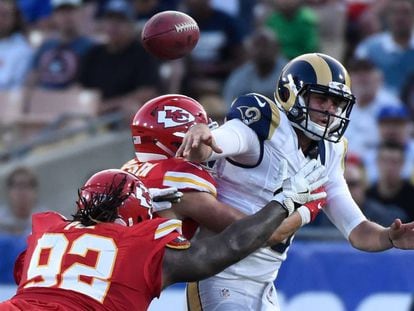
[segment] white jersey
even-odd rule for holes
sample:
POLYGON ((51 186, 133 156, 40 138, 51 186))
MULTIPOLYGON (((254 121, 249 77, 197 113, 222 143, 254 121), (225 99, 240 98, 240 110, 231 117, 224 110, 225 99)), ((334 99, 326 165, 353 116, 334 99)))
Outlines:
MULTIPOLYGON (((237 132, 243 152, 238 155, 217 160, 215 164, 215 172, 217 176, 218 190, 218 199, 248 214, 253 214, 266 205, 272 198, 277 186, 277 179, 280 160, 287 159, 289 176, 295 174, 307 158, 299 147, 297 136, 286 115, 271 101, 257 94, 252 94, 240 97, 233 103, 224 126, 232 131, 237 132), (256 164, 245 165, 247 159, 251 159, 256 152, 256 164), (253 144, 252 137, 257 140, 253 144)), ((319 142, 314 156, 325 166, 329 181, 325 186, 327 194, 328 207, 324 210, 346 237, 355 226, 365 219, 358 207, 352 199, 343 176, 344 159, 346 150, 346 139, 336 143, 332 143, 324 141, 319 142)), ((263 248, 223 271, 216 276, 227 279, 237 279, 246 278, 261 282, 272 282, 276 277, 281 264, 286 258, 288 249, 293 237, 289 237, 286 241, 270 248, 263 248)), ((220 143, 220 129, 214 135, 220 143)), ((223 146, 225 155, 227 146, 223 146)))

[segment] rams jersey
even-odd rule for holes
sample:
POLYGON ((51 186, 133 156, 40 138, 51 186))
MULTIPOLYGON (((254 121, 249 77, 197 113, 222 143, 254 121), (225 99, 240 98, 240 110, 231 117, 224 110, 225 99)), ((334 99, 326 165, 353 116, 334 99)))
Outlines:
MULTIPOLYGON (((227 122, 240 121, 255 132, 260 146, 260 154, 256 164, 248 166, 238 162, 237 157, 217 159, 214 170, 217 175, 218 191, 218 199, 238 209, 247 214, 252 214, 258 211, 272 199, 274 192, 278 186, 278 172, 280 160, 285 159, 288 164, 288 171, 290 176, 296 173, 303 164, 307 157, 299 147, 297 135, 285 113, 278 108, 276 104, 265 97, 258 94, 250 94, 240 97, 233 103, 227 116, 227 122)), ((276 278, 281 263, 285 260, 287 251, 293 236, 284 242, 271 248, 263 248, 223 271, 218 276, 227 279, 249 278, 257 281, 270 282, 276 278)), ((346 139, 335 144, 323 141, 318 142, 316 157, 325 166, 329 181, 325 186, 328 194, 328 203, 331 196, 335 196, 340 193, 350 197, 343 175, 344 158, 346 149, 346 139)))
POLYGON ((171 244, 177 249, 175 240, 180 239, 182 248, 189 248, 189 242, 185 243, 180 234, 181 222, 177 220, 170 220, 159 218, 145 221, 132 227, 126 227, 112 223, 101 223, 95 226, 86 227, 77 222, 69 222, 61 215, 51 212, 34 214, 32 234, 28 238, 28 249, 20 256, 15 265, 15 275, 18 286, 17 294, 10 300, 15 306, 23 305, 29 300, 40 310, 146 310, 152 299, 159 296, 162 288, 162 263, 165 247, 171 244))
MULTIPOLYGON (((205 168, 198 164, 193 163, 183 159, 175 158, 169 158, 169 159, 140 162, 135 159, 129 160, 121 169, 129 172, 139 177, 148 188, 159 188, 174 187, 183 192, 193 191, 206 192, 216 197, 217 195, 216 183, 213 177, 205 168)), ((199 225, 191 219, 187 218, 183 220, 183 233, 186 238, 191 239, 199 225)))

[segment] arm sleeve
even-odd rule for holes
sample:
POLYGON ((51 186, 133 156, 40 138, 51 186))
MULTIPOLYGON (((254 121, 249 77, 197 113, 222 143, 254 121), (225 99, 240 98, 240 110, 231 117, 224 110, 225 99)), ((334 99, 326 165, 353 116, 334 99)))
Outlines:
POLYGON ((351 232, 356 226, 366 219, 361 210, 352 197, 343 174, 344 170, 344 159, 347 148, 347 141, 343 140, 342 142, 335 145, 336 150, 332 166, 328 175, 329 181, 326 186, 326 190, 328 194, 327 201, 327 207, 323 209, 323 210, 334 225, 340 230, 344 237, 348 239, 351 232))
POLYGON ((352 198, 348 190, 348 193, 340 194, 333 197, 328 200, 328 206, 325 208, 323 210, 331 221, 340 230, 344 237, 348 239, 350 234, 353 229, 363 221, 367 219, 366 218, 358 206, 352 198))
POLYGON ((233 119, 223 124, 222 126, 217 129, 212 131, 212 134, 216 142, 224 152, 219 154, 213 152, 208 161, 214 160, 225 157, 233 157, 240 163, 251 165, 257 163, 260 156, 260 143, 257 134, 249 127, 244 124, 238 119, 233 119))

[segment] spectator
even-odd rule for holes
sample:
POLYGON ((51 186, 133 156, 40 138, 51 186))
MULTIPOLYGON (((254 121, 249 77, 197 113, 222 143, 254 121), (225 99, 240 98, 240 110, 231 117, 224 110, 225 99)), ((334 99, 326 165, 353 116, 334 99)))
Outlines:
POLYGON ((354 105, 352 113, 352 120, 347 129, 346 135, 349 139, 349 151, 364 157, 375 148, 379 142, 378 126, 376 117, 381 109, 386 106, 393 106, 397 107, 401 105, 400 100, 391 93, 384 89, 382 72, 369 60, 352 59, 349 63, 348 67, 352 83, 352 91, 356 98, 356 105, 354 105))
MULTIPOLYGON (((131 3, 133 11, 133 15, 135 20, 137 30, 141 30, 148 19, 154 15, 162 11, 173 10, 177 10, 181 0, 130 0, 129 2, 131 3)), ((102 16, 105 9, 105 6, 109 0, 104 1, 96 1, 97 6, 96 11, 96 16, 102 16)))
POLYGON ((314 11, 317 17, 318 23, 318 31, 320 39, 320 50, 321 52, 342 61, 344 54, 345 45, 346 13, 346 5, 345 1, 339 0, 305 0, 306 4, 310 6, 314 11))
MULTIPOLYGON (((394 205, 381 203, 366 196, 369 185, 366 176, 365 166, 361 157, 356 154, 349 153, 346 158, 345 164, 344 177, 346 181, 352 197, 367 218, 384 226, 389 226, 395 218, 399 218, 405 221, 409 220, 407 214, 400 208, 394 205)), ((310 224, 311 227, 328 228, 332 228, 333 226, 324 212, 318 216, 314 222, 310 224)))
POLYGON ((254 30, 254 15, 255 7, 258 1, 256 0, 244 1, 246 0, 228 0, 224 1, 220 0, 210 0, 212 6, 217 9, 223 11, 237 19, 237 22, 241 29, 242 33, 249 34, 254 30))
POLYGON ((345 45, 346 45, 344 58, 347 64, 349 59, 351 59, 358 44, 367 37, 382 31, 382 25, 380 16, 382 15, 388 0, 356 0, 352 1, 346 1, 347 12, 345 45))
POLYGON ((408 110, 411 121, 414 122, 414 73, 408 77, 400 95, 400 98, 407 109, 408 110))
POLYGON ((289 59, 291 59, 304 53, 315 52, 319 51, 319 38, 317 17, 313 10, 303 6, 303 0, 274 0, 274 10, 268 18, 266 19, 265 24, 273 30, 277 36, 280 44, 282 54, 289 59))
POLYGON ((138 24, 138 29, 142 29, 144 24, 149 18, 158 13, 162 11, 171 10, 177 10, 178 5, 181 0, 149 0, 151 1, 145 0, 133 0, 132 3, 134 7, 135 15, 135 19, 138 24))
POLYGON ((356 57, 361 58, 367 58, 371 60, 380 68, 384 75, 385 87, 389 88, 397 96, 398 96, 406 80, 410 74, 414 73, 414 37, 412 32, 414 17, 414 5, 412 1, 408 0, 394 0, 389 2, 386 11, 387 31, 370 36, 361 42, 357 47, 355 53, 356 57))
POLYGON ((38 181, 36 175, 29 168, 23 167, 18 167, 11 172, 6 179, 7 202, 0 210, 0 232, 12 234, 23 235, 30 233, 31 227, 31 216, 33 212, 41 209, 38 205, 38 181))
POLYGON ((76 82, 80 67, 81 59, 84 55, 91 47, 93 43, 90 39, 81 35, 78 27, 79 23, 81 0, 52 0, 53 11, 52 16, 52 21, 56 32, 54 36, 43 43, 36 52, 32 66, 32 70, 27 83, 29 87, 38 87, 57 89, 63 89, 73 85, 76 82))
POLYGON ((379 147, 378 152, 377 163, 379 174, 378 182, 375 183, 368 189, 367 194, 368 198, 384 205, 392 205, 395 210, 400 209, 404 211, 407 216, 406 221, 414 221, 414 210, 412 206, 412 203, 414 199, 414 188, 410 183, 408 179, 401 177, 401 174, 405 158, 405 146, 394 142, 384 142, 379 147))
MULTIPOLYGON (((404 146, 404 163, 401 172, 403 178, 409 178, 413 172, 414 166, 414 141, 410 136, 412 125, 411 125, 408 112, 406 108, 402 106, 398 107, 387 106, 382 108, 379 112, 378 116, 379 130, 379 144, 390 141, 404 146)), ((376 162, 378 149, 377 148, 365 156, 368 174, 368 178, 371 183, 378 179, 378 172, 376 162)))
POLYGON ((23 34, 23 28, 21 16, 15 0, 1 0, 0 3, 0 89, 9 89, 21 86, 25 80, 32 55, 32 49, 23 34))
POLYGON ((23 16, 25 22, 32 26, 41 26, 47 19, 50 15, 52 10, 50 1, 26 0, 17 0, 18 4, 23 16))
POLYGON ((90 49, 84 59, 80 76, 80 83, 83 87, 98 90, 102 95, 103 101, 100 108, 100 114, 117 111, 123 111, 128 119, 133 116, 139 106, 157 94, 159 81, 159 67, 154 58, 148 55, 138 40, 138 37, 134 30, 133 10, 128 2, 121 0, 110 0, 104 8, 102 19, 102 29, 107 41, 90 49))
POLYGON ((252 33, 246 41, 246 50, 249 58, 247 62, 232 72, 224 86, 223 95, 226 105, 230 106, 231 102, 237 97, 247 93, 256 92, 271 98, 275 90, 275 82, 278 79, 282 69, 287 62, 286 59, 279 55, 279 48, 277 40, 272 31, 266 28, 259 28, 252 33))
POLYGON ((187 13, 195 19, 199 26, 200 30, 200 38, 195 48, 186 60, 186 73, 183 84, 184 93, 194 98, 198 98, 205 93, 222 94, 222 83, 236 67, 242 63, 244 56, 242 43, 243 35, 236 19, 225 13, 212 7, 210 0, 184 0, 187 9, 187 13))
POLYGON ((344 176, 348 185, 351 195, 368 219, 376 222, 384 226, 389 226, 395 218, 399 218, 404 221, 408 221, 408 217, 404 210, 392 204, 384 204, 373 199, 367 196, 368 184, 366 178, 366 171, 362 159, 356 155, 350 154, 346 158, 344 176))

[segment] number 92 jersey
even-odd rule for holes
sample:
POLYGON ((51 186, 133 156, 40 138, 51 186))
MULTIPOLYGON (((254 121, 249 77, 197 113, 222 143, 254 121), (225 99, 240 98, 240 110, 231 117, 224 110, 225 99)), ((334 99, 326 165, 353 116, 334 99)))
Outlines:
POLYGON ((18 306, 29 300, 41 310, 43 305, 50 304, 60 306, 59 310, 146 310, 152 299, 159 296, 161 290, 162 262, 165 247, 171 244, 176 245, 174 240, 181 239, 181 249, 184 244, 180 235, 181 225, 180 221, 159 218, 145 221, 132 227, 127 227, 112 223, 101 223, 95 226, 86 227, 77 222, 70 222, 57 213, 47 212, 33 215, 32 233, 28 238, 28 248, 16 261, 15 273, 18 290, 10 302, 18 306))

